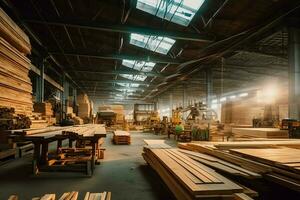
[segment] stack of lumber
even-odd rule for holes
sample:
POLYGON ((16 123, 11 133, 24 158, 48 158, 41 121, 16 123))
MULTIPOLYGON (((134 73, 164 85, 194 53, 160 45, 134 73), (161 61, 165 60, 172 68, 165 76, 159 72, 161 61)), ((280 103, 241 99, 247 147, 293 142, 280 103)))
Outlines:
POLYGON ((87 192, 85 196, 84 200, 111 200, 111 192, 105 192, 105 191, 101 193, 93 193, 87 192))
MULTIPOLYGON (((34 200, 73 200, 77 200, 79 195, 79 192, 77 191, 74 191, 70 192, 65 192, 58 198, 55 197, 59 195, 53 194, 45 194, 40 197, 35 197, 31 199, 34 200)), ((101 193, 93 193, 87 192, 85 195, 84 200, 111 200, 111 192, 107 192, 105 191, 101 193)), ((18 196, 16 195, 12 195, 7 199, 10 200, 19 200, 18 196)))
POLYGON ((125 131, 116 130, 115 132, 114 130, 113 139, 114 144, 118 144, 116 145, 123 144, 127 144, 127 145, 131 144, 131 137, 129 132, 125 131))
POLYGON ((79 118, 81 117, 75 116, 71 119, 73 119, 75 125, 80 125, 84 124, 84 123, 83 119, 79 118))
POLYGON ((89 99, 87 95, 88 94, 83 93, 79 93, 81 94, 78 94, 77 98, 78 106, 78 116, 81 118, 89 118, 90 116, 91 111, 91 107, 89 99))
POLYGON ((146 162, 158 173, 165 183, 169 188, 177 199, 185 199, 189 200, 196 199, 235 199, 236 193, 244 193, 244 188, 238 185, 214 171, 214 170, 190 158, 181 152, 177 149, 169 148, 154 148, 146 146, 144 149, 144 153, 142 154, 146 162))
POLYGON ((122 105, 111 105, 111 110, 116 113, 116 124, 123 124, 124 122, 124 106, 122 105))
POLYGON ((29 128, 31 124, 30 118, 22 114, 16 114, 16 113, 14 108, 2 107, 0 105, 0 130, 5 130, 22 129, 29 128))
MULTIPOLYGON (((31 124, 30 128, 33 129, 37 129, 46 128, 49 124, 47 120, 46 121, 46 116, 42 116, 42 113, 33 112, 31 118, 30 116, 31 124)), ((50 118, 52 117, 50 116, 49 116, 50 118)))
POLYGON ((23 114, 27 116, 31 115, 33 106, 32 103, 32 88, 31 81, 28 75, 30 68, 30 61, 25 55, 30 54, 31 48, 29 39, 25 33, 8 17, 2 9, 0 9, 0 106, 10 107, 14 108, 17 114, 23 114))
POLYGON ((53 115, 52 104, 47 102, 43 102, 43 103, 36 102, 35 104, 34 102, 33 109, 34 107, 34 112, 40 113, 45 116, 51 116, 53 115))
POLYGON ((251 172, 259 174, 268 179, 281 185, 293 190, 300 191, 300 156, 300 149, 295 149, 300 147, 299 139, 294 141, 258 141, 256 145, 255 142, 231 142, 222 144, 220 143, 214 143, 210 144, 209 142, 199 143, 179 144, 179 147, 184 149, 201 153, 231 163, 251 172), (284 147, 288 146, 292 148, 284 147))
POLYGON ((277 128, 232 128, 232 132, 235 138, 288 138, 289 136, 288 131, 286 130, 281 130, 277 128))

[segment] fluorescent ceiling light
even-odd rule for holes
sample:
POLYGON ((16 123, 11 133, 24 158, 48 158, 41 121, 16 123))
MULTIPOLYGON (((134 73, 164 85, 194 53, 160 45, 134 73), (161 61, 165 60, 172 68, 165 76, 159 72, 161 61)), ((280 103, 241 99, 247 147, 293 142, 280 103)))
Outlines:
POLYGON ((196 13, 200 8, 203 4, 205 0, 137 0, 137 3, 136 8, 143 11, 151 14, 163 19, 179 24, 179 25, 188 26, 190 22, 193 18, 196 13))
POLYGON ((152 70, 154 67, 156 63, 150 62, 141 61, 129 60, 124 59, 122 62, 122 65, 126 66, 126 67, 134 69, 140 71, 144 72, 148 72, 152 71, 152 70))
POLYGON ((121 77, 126 78, 132 80, 141 81, 143 81, 148 77, 143 75, 139 75, 125 74, 120 74, 121 77))
POLYGON ((235 99, 236 97, 236 95, 233 95, 228 98, 232 99, 235 99))
POLYGON ((217 99, 213 100, 212 99, 212 103, 217 103, 217 99))
POLYGON ((227 100, 227 98, 226 97, 222 97, 220 100, 220 102, 223 102, 227 100))
POLYGON ((163 54, 167 54, 175 42, 176 41, 172 39, 167 37, 156 36, 144 35, 133 33, 131 33, 130 38, 130 44, 153 51, 159 53, 163 54))
POLYGON ((248 93, 242 93, 238 96, 240 97, 244 97, 248 96, 248 93))

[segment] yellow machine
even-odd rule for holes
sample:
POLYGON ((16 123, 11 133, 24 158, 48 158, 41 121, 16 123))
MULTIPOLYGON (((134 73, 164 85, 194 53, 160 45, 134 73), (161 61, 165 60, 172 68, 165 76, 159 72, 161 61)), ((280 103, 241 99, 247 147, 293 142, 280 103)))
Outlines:
POLYGON ((176 125, 180 123, 181 121, 182 123, 182 117, 183 109, 180 107, 172 110, 172 114, 171 123, 174 125, 176 125))

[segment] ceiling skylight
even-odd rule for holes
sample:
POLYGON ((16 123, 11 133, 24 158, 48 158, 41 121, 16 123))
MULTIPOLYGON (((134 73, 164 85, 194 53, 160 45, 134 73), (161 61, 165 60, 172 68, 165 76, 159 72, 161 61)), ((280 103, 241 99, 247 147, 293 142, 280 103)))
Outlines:
POLYGON ((137 3, 136 8, 156 16, 160 18, 165 19, 184 26, 188 26, 190 22, 193 18, 196 13, 200 8, 204 2, 206 0, 137 0, 137 3))
POLYGON ((121 77, 126 78, 132 80, 140 81, 144 81, 147 77, 148 76, 140 75, 135 75, 129 74, 131 75, 127 74, 120 74, 121 77))
POLYGON ((132 60, 128 60, 124 59, 122 62, 122 66, 123 65, 130 68, 140 71, 144 72, 148 72, 152 71, 152 70, 156 63, 150 62, 138 61, 132 60))
POLYGON ((139 84, 135 83, 117 83, 117 85, 129 88, 132 87, 139 87, 139 84))
POLYGON ((130 44, 132 44, 142 48, 145 48, 152 51, 163 54, 167 54, 175 42, 176 41, 172 39, 167 37, 156 36, 144 35, 133 33, 131 33, 130 38, 130 44))

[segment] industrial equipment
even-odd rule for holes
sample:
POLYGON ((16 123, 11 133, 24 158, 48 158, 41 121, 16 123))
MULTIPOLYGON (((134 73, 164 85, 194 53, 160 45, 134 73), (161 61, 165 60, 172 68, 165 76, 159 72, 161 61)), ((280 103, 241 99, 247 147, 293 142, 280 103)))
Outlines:
POLYGON ((280 128, 283 130, 288 130, 289 132, 289 138, 300 138, 300 121, 299 121, 295 119, 282 119, 280 128))

